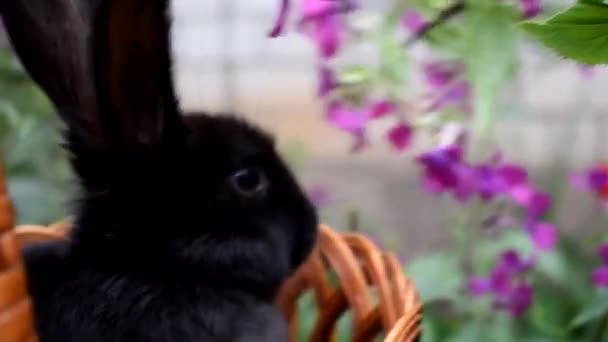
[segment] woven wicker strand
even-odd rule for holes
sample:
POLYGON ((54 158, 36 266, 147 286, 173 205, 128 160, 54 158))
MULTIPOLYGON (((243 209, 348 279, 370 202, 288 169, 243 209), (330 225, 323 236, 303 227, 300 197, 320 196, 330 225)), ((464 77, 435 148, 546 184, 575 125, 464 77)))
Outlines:
POLYGON ((13 228, 13 209, 6 185, 3 169, 0 164, 0 342, 33 342, 37 341, 33 323, 31 302, 27 292, 26 279, 20 251, 13 228))
POLYGON ((395 342, 416 341, 420 335, 420 325, 422 317, 422 306, 412 281, 405 277, 397 259, 393 254, 380 251, 369 239, 359 234, 341 234, 322 224, 316 249, 308 260, 284 285, 278 299, 278 304, 290 322, 290 341, 297 341, 298 327, 298 319, 296 310, 298 298, 309 289, 313 291, 318 311, 318 318, 309 338, 310 341, 336 341, 335 326, 340 316, 348 310, 352 312, 353 325, 352 341, 372 341, 381 333, 385 335, 385 342, 395 342), (333 289, 330 283, 328 269, 334 270, 339 280, 339 286, 333 289), (376 305, 373 299, 374 292, 378 299, 376 305))

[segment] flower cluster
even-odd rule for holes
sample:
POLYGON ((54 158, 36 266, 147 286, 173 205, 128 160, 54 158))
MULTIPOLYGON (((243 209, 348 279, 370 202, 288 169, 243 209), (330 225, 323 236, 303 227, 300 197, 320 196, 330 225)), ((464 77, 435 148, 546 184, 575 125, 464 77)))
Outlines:
POLYGON ((602 163, 582 171, 573 173, 570 178, 571 183, 576 189, 591 192, 595 194, 603 207, 608 208, 608 163, 602 163))
MULTIPOLYGON (((423 185, 426 190, 433 193, 451 193, 459 202, 466 202, 475 197, 485 202, 500 198, 505 199, 514 206, 523 209, 525 214, 521 224, 528 234, 536 251, 526 260, 522 259, 518 253, 512 250, 503 251, 497 263, 487 278, 474 277, 469 280, 469 289, 474 296, 490 293, 494 295, 494 308, 501 310, 505 310, 514 315, 521 315, 533 300, 533 288, 522 276, 533 267, 538 252, 552 249, 556 244, 558 237, 557 230, 551 223, 540 221, 552 202, 549 195, 537 189, 530 181, 526 169, 516 164, 503 162, 498 154, 485 163, 473 164, 465 161, 461 145, 448 145, 433 150, 416 157, 423 170, 423 185)), ((507 225, 512 225, 515 220, 509 219, 507 225)))
POLYGON ((472 164, 464 160, 462 147, 458 145, 450 145, 437 148, 429 152, 424 153, 417 157, 418 162, 424 169, 423 184, 426 190, 433 193, 451 193, 458 201, 465 202, 476 196, 486 202, 500 196, 509 200, 513 204, 526 210, 522 224, 528 233, 534 245, 540 250, 548 250, 554 247, 557 240, 557 231, 552 224, 540 221, 551 204, 550 196, 544 192, 540 191, 529 181, 527 171, 517 164, 501 162, 499 155, 486 163, 472 164))
POLYGON ((515 316, 519 316, 525 312, 532 302, 534 290, 530 284, 525 278, 526 273, 534 266, 536 257, 534 255, 524 260, 515 250, 506 250, 500 254, 499 259, 487 278, 475 277, 471 278, 468 283, 469 290, 474 296, 479 297, 490 293, 494 296, 492 301, 493 307, 499 310, 504 310, 515 316))
MULTIPOLYGON (((463 149, 466 143, 466 131, 463 125, 435 114, 455 109, 458 114, 470 119, 472 112, 472 97, 465 64, 459 60, 423 60, 420 70, 426 87, 421 97, 414 99, 414 107, 407 101, 396 100, 393 96, 371 95, 371 91, 354 100, 343 94, 350 86, 332 64, 347 40, 354 41, 363 36, 350 29, 346 14, 360 8, 355 0, 301 0, 297 25, 297 30, 310 39, 318 52, 318 95, 325 105, 325 119, 334 127, 350 134, 354 140, 351 151, 359 151, 368 145, 368 127, 372 121, 391 117, 393 124, 386 131, 385 138, 396 151, 403 151, 410 146, 414 137, 414 123, 424 128, 424 118, 431 118, 431 123, 438 123, 440 141, 438 147, 419 155, 416 160, 423 170, 422 182, 427 191, 438 194, 449 193, 462 203, 477 197, 485 202, 502 201, 510 204, 509 208, 523 212, 523 219, 516 219, 506 215, 497 215, 509 218, 509 226, 514 222, 524 228, 535 248, 532 256, 524 260, 515 251, 507 250, 502 253, 488 278, 471 278, 469 285, 473 294, 477 296, 488 293, 494 294, 494 307, 519 315, 530 305, 534 291, 524 276, 533 266, 538 252, 552 249, 557 241, 557 230, 553 225, 542 220, 551 203, 551 198, 532 184, 525 169, 519 165, 505 162, 498 155, 483 163, 470 163, 464 157, 463 149)), ((426 19, 415 9, 410 8, 401 13, 401 28, 410 36, 407 42, 418 39, 438 23, 426 19)), ((284 32, 289 15, 291 0, 282 0, 279 15, 270 35, 275 37, 284 32)), ((540 0, 517 0, 523 17, 529 18, 538 15, 541 11, 540 0)), ((316 202, 324 202, 322 192, 317 189, 311 193, 316 202)))

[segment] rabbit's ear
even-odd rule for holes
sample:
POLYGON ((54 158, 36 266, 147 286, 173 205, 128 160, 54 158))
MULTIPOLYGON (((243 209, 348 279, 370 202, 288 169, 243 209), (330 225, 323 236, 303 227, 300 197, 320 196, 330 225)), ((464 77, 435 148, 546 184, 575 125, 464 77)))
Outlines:
POLYGON ((157 143, 175 134, 181 123, 172 82, 169 35, 170 31, 168 7, 168 0, 106 0, 102 6, 95 24, 95 51, 94 55, 100 110, 105 120, 104 126, 114 130, 112 139, 125 143, 134 143, 140 145, 148 145, 157 143))
POLYGON ((85 134, 92 137, 99 127, 95 127, 97 106, 91 59, 91 39, 94 14, 101 0, 0 0, 0 14, 4 22, 11 43, 25 68, 33 79, 38 83, 55 105, 68 126, 73 129, 78 119, 80 130, 85 129, 85 134))

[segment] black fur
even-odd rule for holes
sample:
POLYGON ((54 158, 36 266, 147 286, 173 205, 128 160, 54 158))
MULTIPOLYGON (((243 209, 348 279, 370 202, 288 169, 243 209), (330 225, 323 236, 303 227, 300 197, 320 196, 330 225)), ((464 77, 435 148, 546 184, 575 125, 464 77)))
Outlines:
POLYGON ((82 189, 76 202, 75 224, 70 243, 56 242, 30 247, 25 252, 30 288, 33 297, 37 328, 42 342, 153 341, 280 341, 286 339, 285 323, 273 304, 279 286, 308 255, 315 240, 317 220, 312 206, 277 153, 272 139, 258 129, 232 116, 180 115, 171 84, 166 0, 104 0, 55 0, 1 0, 0 11, 5 19, 11 40, 31 75, 49 94, 67 124, 66 145, 82 189), (247 167, 256 167, 266 175, 270 183, 262 196, 245 197, 234 191, 228 180, 234 172, 247 167), (67 49, 79 50, 78 59, 61 60, 63 55, 36 50, 59 40, 58 34, 67 49), (44 32, 24 34, 23 17, 32 23, 45 19, 44 32), (45 12, 48 8, 66 9, 51 17, 45 12), (88 82, 73 82, 88 74, 88 82))

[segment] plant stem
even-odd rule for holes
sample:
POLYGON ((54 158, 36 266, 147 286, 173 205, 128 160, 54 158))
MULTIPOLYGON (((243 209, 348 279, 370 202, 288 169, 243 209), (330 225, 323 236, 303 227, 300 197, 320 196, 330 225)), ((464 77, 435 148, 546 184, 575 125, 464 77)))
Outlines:
POLYGON ((357 209, 353 209, 348 212, 347 216, 348 224, 347 222, 348 231, 353 232, 359 232, 360 230, 360 225, 359 212, 357 209))
POLYGON ((427 23, 414 35, 407 39, 405 43, 406 47, 413 45, 417 41, 423 38, 433 29, 440 26, 448 21, 452 18, 464 11, 465 7, 465 2, 462 0, 457 0, 455 3, 441 11, 437 17, 433 20, 427 23))

